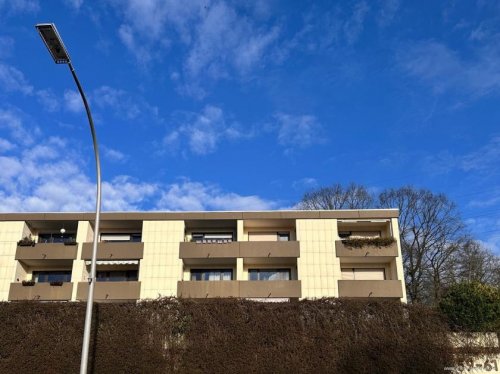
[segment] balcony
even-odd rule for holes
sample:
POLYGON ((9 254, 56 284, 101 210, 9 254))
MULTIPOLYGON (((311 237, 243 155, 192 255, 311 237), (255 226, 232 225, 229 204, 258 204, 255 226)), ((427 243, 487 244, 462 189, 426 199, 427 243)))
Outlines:
POLYGON ((77 245, 75 244, 70 245, 62 243, 38 243, 33 246, 17 246, 15 257, 16 260, 28 261, 33 260, 72 260, 76 259, 77 253, 77 245))
POLYGON ((180 242, 179 259, 198 259, 221 258, 276 258, 295 258, 300 257, 300 244, 296 241, 275 241, 271 242, 264 241, 254 242, 246 242, 210 243, 180 242))
POLYGON ((239 297, 239 282, 227 280, 228 281, 179 281, 177 287, 177 296, 185 298, 198 298, 239 297))
POLYGON ((179 252, 179 259, 191 259, 214 258, 234 258, 239 257, 239 242, 216 243, 218 244, 209 243, 181 242, 179 252))
POLYGON ((73 283, 66 282, 59 286, 53 286, 49 283, 36 283, 32 286, 25 286, 21 283, 11 283, 8 300, 11 301, 28 300, 51 301, 64 301, 71 300, 72 295, 73 283))
POLYGON ((336 257, 398 257, 398 251, 397 242, 393 242, 391 245, 385 246, 365 245, 361 247, 353 247, 345 245, 342 240, 335 241, 336 253, 336 257))
POLYGON ((178 297, 189 298, 212 298, 223 297, 260 298, 297 298, 301 297, 301 281, 178 281, 177 293, 178 297))
POLYGON ((248 258, 295 258, 300 257, 300 245, 298 241, 249 241, 247 242, 240 242, 240 253, 239 257, 248 258))
POLYGON ((243 298, 301 298, 301 281, 296 280, 284 281, 279 281, 240 281, 240 292, 239 296, 243 298))
POLYGON ((339 297, 358 298, 403 298, 402 286, 403 287, 401 280, 339 280, 338 283, 339 297))
MULTIPOLYGON (((137 281, 107 282, 98 282, 95 283, 94 294, 94 299, 97 301, 117 301, 138 300, 140 297, 141 282, 137 281)), ((88 282, 79 282, 77 287, 77 300, 87 300, 88 294, 88 282)))
MULTIPOLYGON (((97 260, 118 260, 141 259, 143 258, 144 244, 143 242, 134 242, 131 241, 127 242, 99 242, 97 250, 97 260)), ((86 260, 90 260, 92 257, 93 242, 87 242, 83 244, 81 259, 86 260)))

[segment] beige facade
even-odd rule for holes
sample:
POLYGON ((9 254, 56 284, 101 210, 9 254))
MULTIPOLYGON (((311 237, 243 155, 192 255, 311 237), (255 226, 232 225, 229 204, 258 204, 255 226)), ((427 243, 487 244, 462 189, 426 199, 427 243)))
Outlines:
MULTIPOLYGON (((341 297, 364 298, 388 298, 406 301, 398 223, 398 210, 381 210, 222 212, 139 212, 102 214, 97 259, 96 300, 102 301, 147 299, 168 296, 200 298, 223 297, 239 297, 260 300, 287 300, 303 298, 341 297), (381 244, 382 239, 394 238, 393 242, 381 244)), ((93 213, 13 213, 0 215, 0 300, 60 300, 71 301, 86 300, 93 235, 93 213)))

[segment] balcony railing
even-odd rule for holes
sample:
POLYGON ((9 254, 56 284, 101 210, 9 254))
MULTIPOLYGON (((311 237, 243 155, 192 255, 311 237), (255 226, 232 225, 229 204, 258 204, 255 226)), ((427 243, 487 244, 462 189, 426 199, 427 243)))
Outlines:
POLYGON ((72 295, 73 283, 69 282, 65 282, 60 285, 54 285, 57 284, 61 284, 58 282, 48 283, 36 283, 31 286, 27 286, 19 283, 11 283, 8 297, 9 301, 29 300, 52 301, 62 301, 71 300, 72 295))
POLYGON ((231 297, 254 298, 301 298, 301 282, 296 280, 288 281, 234 281, 178 281, 177 296, 187 298, 206 298, 231 297))
MULTIPOLYGON (((144 242, 102 242, 98 243, 97 254, 97 259, 102 260, 118 260, 139 259, 143 259, 144 246, 144 242)), ((92 257, 93 244, 92 242, 83 243, 81 259, 88 260, 92 257)))
POLYGON ((336 257, 398 257, 398 248, 396 240, 388 245, 381 246, 371 245, 364 245, 359 247, 349 246, 345 244, 342 240, 335 241, 336 253, 336 257))
MULTIPOLYGON (((137 281, 124 281, 120 282, 96 282, 94 287, 94 299, 98 301, 127 300, 138 300, 140 297, 141 282, 137 281)), ((88 282, 79 282, 77 287, 77 300, 87 300, 89 287, 88 282)))
POLYGON ((18 260, 72 260, 76 259, 77 253, 77 244, 68 245, 64 243, 38 243, 33 246, 28 246, 18 245, 16 251, 15 259, 18 260))
POLYGON ((300 243, 296 241, 291 241, 259 242, 231 242, 225 243, 209 244, 190 242, 181 242, 179 250, 179 259, 185 259, 222 258, 294 258, 300 257, 300 243))
POLYGON ((403 298, 402 283, 400 280, 338 280, 339 297, 360 298, 369 298, 373 297, 378 298, 403 298))

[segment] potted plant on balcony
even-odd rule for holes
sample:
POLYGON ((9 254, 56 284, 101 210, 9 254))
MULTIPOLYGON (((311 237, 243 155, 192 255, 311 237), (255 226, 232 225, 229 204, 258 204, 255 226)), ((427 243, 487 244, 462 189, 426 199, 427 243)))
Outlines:
POLYGON ((17 242, 17 245, 20 246, 35 246, 35 242, 32 238, 30 234, 29 236, 26 236, 22 239, 17 242))
POLYGON ((380 248, 389 246, 395 242, 394 238, 350 238, 348 239, 343 239, 342 242, 346 247, 361 248, 367 246, 372 246, 380 248))
POLYGON ((50 282, 50 285, 53 286, 62 286, 63 284, 63 282, 61 281, 54 281, 50 282))
POLYGON ((35 285, 35 281, 33 280, 23 280, 22 283, 23 286, 33 286, 35 285))

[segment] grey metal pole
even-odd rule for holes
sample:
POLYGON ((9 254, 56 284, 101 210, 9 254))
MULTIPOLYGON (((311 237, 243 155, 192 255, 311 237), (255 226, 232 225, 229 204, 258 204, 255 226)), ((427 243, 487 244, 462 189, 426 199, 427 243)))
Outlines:
POLYGON ((99 236, 100 213, 101 207, 101 172, 98 145, 96 133, 90 109, 85 95, 72 64, 68 63, 71 72, 77 86, 86 110, 92 136, 94 152, 96 164, 97 189, 96 196, 96 211, 94 233, 90 277, 88 278, 89 286, 86 309, 84 330, 80 370, 80 374, 87 374, 90 339, 93 305, 94 288, 96 277, 96 267, 97 247, 99 236))

